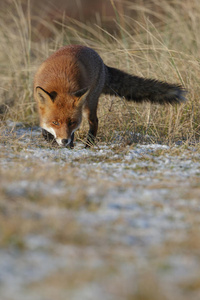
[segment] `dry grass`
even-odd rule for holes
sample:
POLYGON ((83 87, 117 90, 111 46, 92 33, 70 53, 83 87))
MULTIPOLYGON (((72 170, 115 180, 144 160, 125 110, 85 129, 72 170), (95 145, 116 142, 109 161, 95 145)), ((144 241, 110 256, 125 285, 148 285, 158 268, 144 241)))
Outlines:
MULTIPOLYGON (((50 54, 64 44, 75 43, 85 44, 94 48, 102 57, 106 64, 117 67, 131 73, 141 76, 154 78, 183 84, 189 91, 187 104, 175 107, 167 106, 163 107, 146 104, 139 105, 129 104, 122 99, 105 96, 101 97, 99 108, 100 129, 98 136, 101 140, 110 141, 115 131, 123 131, 125 138, 129 131, 149 135, 154 139, 158 140, 173 141, 179 139, 190 140, 199 139, 199 103, 198 99, 199 91, 199 66, 198 55, 200 40, 198 32, 199 26, 200 5, 196 0, 183 2, 179 1, 172 2, 164 0, 160 1, 154 0, 151 5, 143 6, 128 3, 129 9, 137 12, 137 18, 125 17, 112 3, 116 13, 116 26, 119 30, 121 37, 109 34, 106 30, 97 26, 90 27, 75 20, 68 20, 68 25, 63 24, 46 24, 52 33, 52 37, 38 42, 31 38, 40 34, 31 26, 36 17, 30 15, 29 6, 24 12, 20 4, 20 0, 13 0, 8 8, 1 12, 0 25, 1 25, 0 36, 1 93, 0 116, 2 121, 9 119, 20 121, 30 124, 37 124, 38 120, 34 104, 32 92, 32 81, 34 73, 41 62, 50 54), (153 7, 160 8, 154 12, 153 7), (146 18, 147 15, 154 18, 146 18)), ((80 135, 81 139, 85 134, 88 126, 84 125, 80 135)))

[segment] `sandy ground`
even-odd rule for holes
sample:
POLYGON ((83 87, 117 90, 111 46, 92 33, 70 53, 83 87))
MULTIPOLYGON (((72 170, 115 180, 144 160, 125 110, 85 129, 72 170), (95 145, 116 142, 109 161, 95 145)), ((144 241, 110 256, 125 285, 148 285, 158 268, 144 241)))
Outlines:
POLYGON ((199 230, 200 216, 200 153, 197 146, 172 146, 154 144, 125 146, 115 143, 107 145, 99 143, 94 149, 85 149, 83 144, 77 142, 73 150, 49 146, 42 140, 39 128, 26 128, 19 124, 10 123, 1 129, 0 151, 0 295, 2 300, 49 300, 59 299, 80 300, 165 299, 200 299, 200 234, 199 230))

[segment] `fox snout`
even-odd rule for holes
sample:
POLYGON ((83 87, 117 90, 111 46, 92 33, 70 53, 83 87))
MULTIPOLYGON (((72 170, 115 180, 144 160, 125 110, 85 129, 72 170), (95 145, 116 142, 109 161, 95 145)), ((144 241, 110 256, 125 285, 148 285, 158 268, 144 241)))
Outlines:
POLYGON ((63 138, 65 139, 60 138, 56 138, 56 142, 57 142, 59 146, 64 146, 64 147, 70 144, 71 140, 71 138, 66 138, 68 139, 63 138))
POLYGON ((70 148, 74 148, 73 139, 74 141, 74 133, 72 133, 71 136, 71 138, 57 139, 56 140, 59 145, 64 147, 69 146, 70 148))
POLYGON ((70 140, 68 139, 62 139, 61 142, 63 146, 64 146, 68 145, 71 141, 71 138, 70 140))
POLYGON ((60 146, 65 147, 69 145, 72 149, 73 147, 74 134, 73 131, 69 137, 69 135, 65 137, 59 137, 53 129, 49 127, 45 126, 45 130, 43 126, 42 130, 42 134, 44 138, 48 141, 55 142, 60 146))

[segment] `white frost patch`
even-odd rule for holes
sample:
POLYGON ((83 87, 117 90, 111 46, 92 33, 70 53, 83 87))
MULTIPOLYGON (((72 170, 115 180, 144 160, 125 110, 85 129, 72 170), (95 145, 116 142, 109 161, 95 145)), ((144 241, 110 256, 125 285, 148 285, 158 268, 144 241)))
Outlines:
POLYGON ((153 144, 149 144, 147 145, 138 145, 134 150, 130 149, 129 152, 124 158, 129 161, 139 157, 141 157, 145 155, 148 156, 152 153, 158 150, 168 150, 170 147, 166 145, 153 144))
POLYGON ((17 300, 24 299, 33 299, 35 298, 25 296, 24 298, 23 294, 24 292, 23 287, 28 284, 36 282, 41 279, 55 271, 66 266, 66 263, 63 257, 56 256, 40 250, 30 251, 32 250, 22 252, 22 253, 0 250, 0 288, 2 299, 13 299, 17 300))
POLYGON ((170 147, 166 145, 154 144, 150 144, 146 145, 141 145, 138 147, 145 149, 150 149, 155 150, 166 149, 166 150, 170 148, 170 147))
POLYGON ((8 121, 7 119, 6 124, 9 128, 14 128, 12 129, 16 128, 20 128, 25 126, 24 125, 22 122, 16 122, 9 120, 8 121))
POLYGON ((62 185, 57 182, 47 183, 37 181, 33 181, 21 180, 23 181, 18 181, 10 183, 9 186, 5 187, 5 190, 8 195, 14 197, 25 196, 28 194, 39 195, 37 194, 42 193, 44 195, 48 195, 50 194, 55 196, 59 196, 65 193, 67 191, 66 190, 62 185))

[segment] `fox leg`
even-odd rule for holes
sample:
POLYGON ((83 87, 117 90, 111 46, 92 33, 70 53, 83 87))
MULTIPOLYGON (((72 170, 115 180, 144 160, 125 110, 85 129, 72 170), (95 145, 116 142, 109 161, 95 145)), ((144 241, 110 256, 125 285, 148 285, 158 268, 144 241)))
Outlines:
POLYGON ((70 148, 72 148, 70 149, 74 148, 74 142, 73 144, 74 138, 74 131, 71 136, 70 148))
POLYGON ((89 109, 87 110, 88 116, 89 130, 87 138, 86 147, 91 147, 89 146, 94 145, 95 139, 97 133, 98 127, 97 108, 98 107, 96 107, 92 109, 93 110, 89 109))

